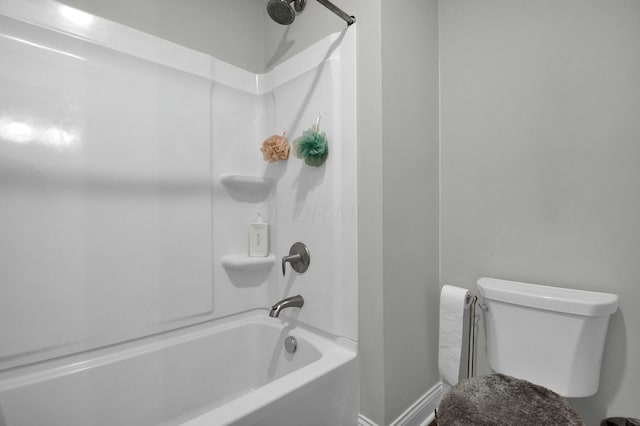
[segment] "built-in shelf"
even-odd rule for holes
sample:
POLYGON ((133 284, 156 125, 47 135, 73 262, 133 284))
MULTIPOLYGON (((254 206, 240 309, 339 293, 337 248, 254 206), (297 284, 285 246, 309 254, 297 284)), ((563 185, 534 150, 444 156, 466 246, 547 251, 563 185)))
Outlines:
POLYGON ((270 177, 242 175, 227 174, 219 176, 222 184, 227 190, 231 197, 239 201, 254 202, 264 201, 270 194, 274 184, 274 180, 270 177))
POLYGON ((268 177, 241 175, 222 175, 220 178, 221 182, 225 187, 239 190, 256 191, 270 191, 273 185, 273 179, 268 177))
POLYGON ((252 257, 242 254, 236 254, 230 255, 223 256, 221 260, 223 267, 227 269, 251 271, 270 269, 274 265, 276 260, 275 255, 272 254, 266 257, 252 257))

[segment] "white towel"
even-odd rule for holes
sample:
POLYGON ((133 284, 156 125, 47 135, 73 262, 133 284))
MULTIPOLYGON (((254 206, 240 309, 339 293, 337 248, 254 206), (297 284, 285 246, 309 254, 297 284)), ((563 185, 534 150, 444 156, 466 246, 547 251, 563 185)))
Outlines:
POLYGON ((469 292, 467 289, 446 285, 444 285, 441 291, 440 304, 439 350, 439 358, 438 362, 440 374, 444 380, 452 386, 458 383, 460 375, 460 364, 462 352, 463 338, 463 323, 464 313, 467 306, 467 297, 469 292))

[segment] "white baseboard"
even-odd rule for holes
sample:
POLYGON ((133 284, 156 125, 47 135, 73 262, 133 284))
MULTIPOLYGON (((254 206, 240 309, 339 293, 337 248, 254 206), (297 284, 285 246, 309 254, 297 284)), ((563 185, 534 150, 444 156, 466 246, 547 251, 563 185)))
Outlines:
POLYGON ((428 425, 433 418, 434 410, 437 408, 442 396, 442 383, 438 383, 428 391, 403 413, 394 421, 392 422, 390 426, 421 426, 428 425))
POLYGON ((366 417, 361 414, 360 413, 358 420, 358 426, 378 426, 378 425, 366 417))
MULTIPOLYGON (((442 383, 438 383, 428 391, 394 421, 389 426, 428 426, 434 419, 434 411, 438 406, 443 394, 443 388, 442 383)), ((358 421, 358 426, 378 426, 374 422, 360 414, 358 421)))

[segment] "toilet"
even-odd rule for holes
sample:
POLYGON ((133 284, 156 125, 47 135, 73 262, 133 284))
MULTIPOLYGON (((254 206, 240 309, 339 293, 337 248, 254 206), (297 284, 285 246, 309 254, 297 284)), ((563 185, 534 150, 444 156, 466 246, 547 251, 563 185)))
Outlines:
POLYGON ((478 282, 480 308, 484 311, 489 366, 496 374, 471 378, 458 383, 443 397, 438 410, 438 422, 440 426, 471 424, 509 424, 518 418, 518 424, 554 424, 581 425, 582 421, 566 402, 565 397, 575 398, 593 396, 598 389, 601 364, 609 318, 618 308, 618 295, 487 278, 480 278, 478 282))

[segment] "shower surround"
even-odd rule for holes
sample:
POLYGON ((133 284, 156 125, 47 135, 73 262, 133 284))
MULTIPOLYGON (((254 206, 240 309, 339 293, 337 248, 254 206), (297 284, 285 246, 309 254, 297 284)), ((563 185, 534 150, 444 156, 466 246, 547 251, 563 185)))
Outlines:
MULTIPOLYGON (((294 354, 279 361, 307 369, 316 380, 331 382, 331 370, 351 379, 340 384, 344 424, 353 424, 357 416, 357 278, 355 84, 355 26, 325 39, 266 74, 253 74, 204 54, 55 2, 4 0, 0 2, 0 170, 0 284, 0 424, 16 424, 37 399, 21 400, 14 395, 37 395, 45 402, 55 380, 80 380, 87 395, 116 394, 121 386, 156 386, 127 369, 127 381, 94 379, 96 359, 114 361, 153 342, 189 335, 195 330, 268 315, 268 307, 278 300, 300 293, 306 301, 303 308, 284 311, 279 319, 269 319, 278 330, 269 346, 277 349, 288 333, 306 332, 329 344, 318 353, 344 352, 339 364, 298 363, 294 354), (266 137, 286 131, 290 141, 316 122, 318 114, 331 151, 326 165, 314 169, 296 158, 267 165, 258 149, 266 137), (247 228, 258 210, 271 224, 271 255, 265 258, 248 258, 247 228), (303 241, 311 250, 311 266, 304 275, 289 270, 282 278, 279 262, 295 241, 303 241)), ((284 396, 305 385, 300 373, 275 377, 284 396)), ((202 405, 161 421, 170 424, 204 412, 202 405)), ((178 360, 157 368, 172 376, 182 363, 178 360)), ((87 415, 104 412, 96 398, 87 415)), ((224 344, 202 350, 227 351, 224 344)), ((226 363, 212 361, 215 368, 228 369, 226 363)), ((232 350, 260 351, 240 345, 232 350)))

